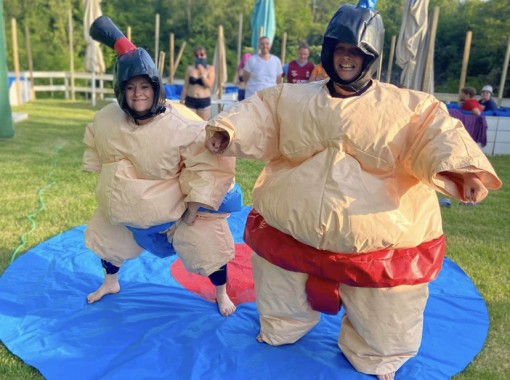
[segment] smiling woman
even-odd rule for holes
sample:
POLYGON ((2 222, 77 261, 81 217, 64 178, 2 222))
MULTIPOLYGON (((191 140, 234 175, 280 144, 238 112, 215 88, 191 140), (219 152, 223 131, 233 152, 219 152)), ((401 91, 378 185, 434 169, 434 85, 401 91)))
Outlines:
MULTIPOLYGON (((125 87, 125 96, 128 107, 132 109, 137 116, 144 116, 151 108, 154 101, 154 90, 151 83, 146 76, 137 76, 128 80, 125 87)), ((145 120, 139 120, 139 124, 144 124, 151 120, 146 118, 145 120)))

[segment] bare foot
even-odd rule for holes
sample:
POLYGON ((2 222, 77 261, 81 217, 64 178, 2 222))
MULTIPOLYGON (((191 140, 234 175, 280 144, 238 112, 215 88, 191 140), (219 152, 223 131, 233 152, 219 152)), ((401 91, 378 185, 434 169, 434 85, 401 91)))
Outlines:
POLYGON ((220 286, 216 286, 216 298, 218 306, 218 310, 222 316, 228 316, 232 315, 235 311, 236 307, 230 299, 226 291, 226 285, 222 285, 220 286))
POLYGON ((120 285, 118 281, 118 273, 110 275, 106 275, 103 283, 95 292, 91 293, 87 296, 87 302, 90 304, 99 301, 104 295, 118 293, 120 290, 120 285))
POLYGON ((395 372, 383 375, 377 375, 377 379, 380 380, 394 380, 395 376, 395 372))

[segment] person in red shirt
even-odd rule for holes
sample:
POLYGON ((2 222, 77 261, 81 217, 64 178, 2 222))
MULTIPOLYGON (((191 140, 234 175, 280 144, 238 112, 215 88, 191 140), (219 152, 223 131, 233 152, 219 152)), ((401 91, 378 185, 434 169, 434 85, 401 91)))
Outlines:
POLYGON ((461 102, 461 110, 471 111, 474 115, 480 115, 483 110, 483 106, 474 98, 476 94, 476 89, 472 87, 466 87, 461 89, 459 97, 461 102))
POLYGON ((289 63, 284 65, 283 69, 284 73, 283 75, 287 83, 307 83, 309 79, 314 68, 314 64, 308 60, 310 53, 309 47, 306 43, 302 43, 299 47, 297 55, 297 59, 289 63))

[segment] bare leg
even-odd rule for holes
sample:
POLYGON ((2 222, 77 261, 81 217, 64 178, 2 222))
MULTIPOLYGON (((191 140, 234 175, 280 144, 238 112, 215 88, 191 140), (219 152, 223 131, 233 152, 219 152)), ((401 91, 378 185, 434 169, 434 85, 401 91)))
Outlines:
POLYGON ((377 379, 380 380, 394 380, 395 377, 395 373, 393 372, 388 374, 382 375, 377 375, 377 379))
POLYGON ((103 283, 95 292, 91 293, 87 296, 87 302, 90 304, 100 300, 104 295, 118 293, 120 290, 120 285, 118 281, 118 273, 113 274, 109 274, 105 275, 105 278, 103 283))
POLYGON ((218 306, 219 313, 223 316, 228 316, 232 315, 235 311, 236 307, 230 299, 226 291, 226 284, 223 285, 215 286, 216 292, 216 298, 218 306))
POLYGON ((195 112, 204 120, 209 120, 211 115, 211 109, 210 107, 206 109, 200 109, 195 112))

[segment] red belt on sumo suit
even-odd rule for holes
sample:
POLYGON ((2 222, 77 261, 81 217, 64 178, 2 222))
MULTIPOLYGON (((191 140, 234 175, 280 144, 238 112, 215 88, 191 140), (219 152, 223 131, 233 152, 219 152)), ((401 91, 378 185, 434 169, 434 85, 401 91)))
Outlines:
POLYGON ((256 253, 273 264, 286 270, 305 273, 309 275, 306 284, 306 289, 308 300, 314 310, 330 314, 337 314, 341 306, 341 301, 338 289, 340 282, 350 286, 380 288, 402 285, 411 285, 429 282, 435 279, 440 271, 445 251, 445 240, 444 236, 421 244, 412 248, 386 249, 359 254, 339 253, 316 249, 300 242, 288 235, 268 225, 262 216, 252 209, 247 219, 244 235, 245 242, 256 253))

